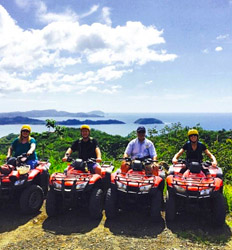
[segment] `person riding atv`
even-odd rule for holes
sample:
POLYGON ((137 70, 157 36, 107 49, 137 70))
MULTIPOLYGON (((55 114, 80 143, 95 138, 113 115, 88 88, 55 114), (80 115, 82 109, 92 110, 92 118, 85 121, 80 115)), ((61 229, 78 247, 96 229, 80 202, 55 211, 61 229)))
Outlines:
POLYGON ((13 165, 15 168, 16 164, 16 158, 21 155, 25 153, 26 153, 28 158, 27 159, 26 164, 30 165, 31 169, 34 169, 38 164, 38 160, 37 155, 35 151, 36 147, 36 140, 30 136, 31 131, 31 127, 28 125, 23 125, 21 128, 19 137, 16 138, 11 145, 8 150, 7 157, 6 156, 7 162, 7 164, 13 165), (14 152, 14 157, 11 157, 13 152, 14 152))
MULTIPOLYGON (((186 162, 202 162, 203 157, 202 155, 203 151, 212 161, 212 167, 216 167, 217 166, 217 162, 215 156, 208 150, 204 144, 199 141, 199 135, 198 130, 194 129, 190 129, 188 132, 188 136, 189 140, 186 144, 185 142, 184 146, 178 151, 180 152, 176 153, 172 160, 173 165, 178 163, 178 159, 185 151, 187 156, 186 158, 186 162)), ((183 169, 183 171, 185 170, 187 169, 183 169)))
MULTIPOLYGON (((146 133, 146 131, 145 127, 141 126, 137 128, 137 138, 136 138, 129 142, 124 153, 123 158, 127 159, 125 158, 131 157, 132 160, 139 159, 143 159, 150 158, 154 161, 157 161, 157 154, 153 143, 145 137, 146 133)), ((157 176, 158 174, 158 167, 154 162, 153 164, 147 165, 145 167, 146 174, 150 175, 152 174, 157 176)), ((130 166, 127 161, 123 161, 121 165, 121 172, 123 173, 127 173, 130 167, 130 166)))
POLYGON ((91 158, 92 158, 96 159, 96 163, 88 163, 88 169, 89 169, 91 173, 95 173, 101 175, 101 168, 99 164, 102 160, 101 157, 101 153, 100 149, 96 140, 90 137, 90 127, 87 125, 82 125, 80 128, 82 138, 79 139, 75 141, 74 142, 70 148, 68 148, 62 160, 66 162, 68 158, 72 153, 73 152, 78 151, 79 156, 78 157, 83 160, 86 161, 91 158))

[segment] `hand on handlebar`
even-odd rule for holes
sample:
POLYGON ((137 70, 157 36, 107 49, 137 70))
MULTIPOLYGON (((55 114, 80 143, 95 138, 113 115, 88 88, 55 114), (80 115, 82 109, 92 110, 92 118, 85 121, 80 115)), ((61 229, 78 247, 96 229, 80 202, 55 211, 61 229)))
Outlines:
POLYGON ((212 167, 217 167, 217 162, 212 161, 214 162, 212 162, 212 167))
POLYGON ((67 162, 70 156, 70 154, 66 153, 64 157, 62 159, 63 162, 67 162))
POLYGON ((96 158, 96 162, 99 163, 103 160, 100 158, 96 158))
POLYGON ((32 153, 33 152, 29 151, 26 153, 26 156, 30 156, 32 153))
POLYGON ((178 160, 176 159, 172 159, 172 163, 175 164, 179 163, 178 162, 178 160))
POLYGON ((65 162, 67 161, 67 157, 66 156, 62 158, 62 161, 65 162))

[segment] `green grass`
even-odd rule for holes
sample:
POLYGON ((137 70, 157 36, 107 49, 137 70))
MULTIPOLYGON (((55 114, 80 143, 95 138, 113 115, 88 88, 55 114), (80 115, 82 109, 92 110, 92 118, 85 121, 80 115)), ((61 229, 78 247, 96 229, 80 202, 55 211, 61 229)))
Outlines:
POLYGON ((224 185, 224 189, 223 193, 225 198, 227 202, 228 212, 232 212, 232 185, 224 185))

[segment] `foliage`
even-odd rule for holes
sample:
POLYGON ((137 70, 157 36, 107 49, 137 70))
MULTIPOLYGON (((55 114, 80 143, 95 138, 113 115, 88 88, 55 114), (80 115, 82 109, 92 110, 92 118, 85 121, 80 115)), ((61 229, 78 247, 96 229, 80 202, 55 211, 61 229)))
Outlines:
POLYGON ((54 129, 56 125, 56 121, 52 119, 47 119, 46 122, 46 126, 49 130, 49 132, 52 127, 54 129))
POLYGON ((224 196, 226 199, 228 207, 228 211, 232 211, 232 186, 230 185, 224 185, 224 189, 223 192, 224 196))

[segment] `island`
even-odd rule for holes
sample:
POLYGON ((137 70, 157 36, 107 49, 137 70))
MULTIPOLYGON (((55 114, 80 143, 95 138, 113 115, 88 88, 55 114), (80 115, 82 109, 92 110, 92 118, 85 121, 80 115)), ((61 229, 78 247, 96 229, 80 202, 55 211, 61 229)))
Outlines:
POLYGON ((139 118, 141 119, 137 119, 134 123, 139 124, 162 124, 164 123, 160 120, 155 118, 139 118))
POLYGON ((97 121, 90 120, 86 120, 82 121, 75 119, 69 119, 65 121, 59 121, 55 124, 62 125, 80 125, 84 124, 93 125, 97 125, 114 124, 125 124, 124 122, 116 120, 108 119, 110 120, 95 120, 97 121))
MULTIPOLYGON (((15 117, 0 117, 0 125, 22 124, 39 125, 46 125, 46 121, 37 119, 28 118, 28 117, 17 116, 15 117)), ((124 122, 116 120, 108 119, 110 120, 95 120, 97 121, 91 120, 86 120, 82 121, 75 119, 67 119, 69 120, 61 121, 57 121, 56 124, 61 125, 70 125, 68 126, 75 125, 80 125, 85 124, 92 125, 96 125, 115 124, 125 124, 124 122)))
POLYGON ((44 124, 45 126, 46 122, 45 121, 36 119, 29 118, 27 117, 18 116, 14 117, 0 117, 0 125, 4 125, 19 124, 27 124, 42 125, 44 124))
POLYGON ((8 112, 0 113, 0 118, 7 117, 15 117, 19 116, 24 117, 104 117, 104 112, 100 111, 97 110, 85 113, 83 112, 74 113, 63 111, 58 111, 54 109, 49 109, 47 110, 35 110, 20 112, 22 111, 8 112))

